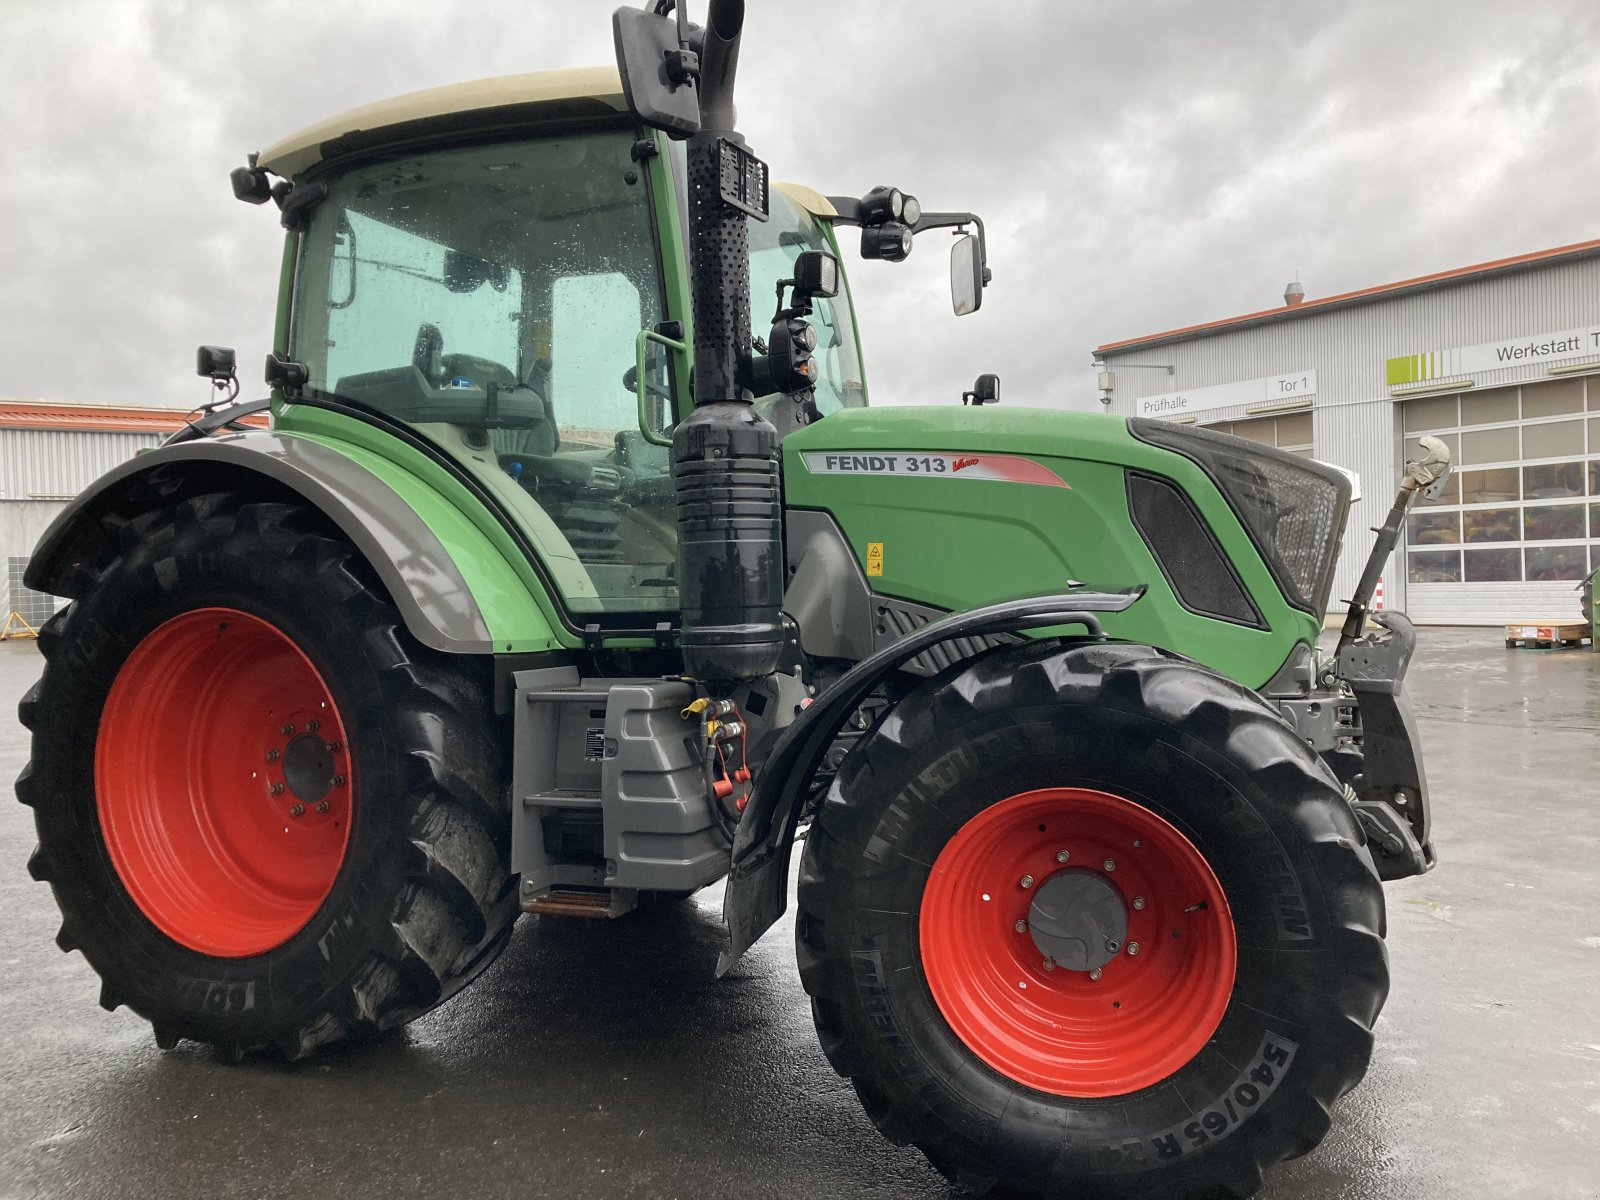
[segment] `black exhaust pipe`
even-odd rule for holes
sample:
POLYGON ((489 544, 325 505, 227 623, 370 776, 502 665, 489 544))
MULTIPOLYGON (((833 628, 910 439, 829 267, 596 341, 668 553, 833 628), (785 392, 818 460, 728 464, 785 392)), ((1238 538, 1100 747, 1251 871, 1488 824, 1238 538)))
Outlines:
POLYGON ((688 143, 689 236, 694 324, 693 413, 680 423, 673 436, 673 462, 678 512, 678 559, 684 669, 716 695, 725 695, 740 681, 765 677, 775 671, 785 638, 782 624, 781 503, 776 429, 753 410, 750 386, 752 349, 746 214, 722 199, 721 142, 744 143, 734 130, 733 96, 744 0, 712 0, 704 32, 700 70, 701 129, 688 143))

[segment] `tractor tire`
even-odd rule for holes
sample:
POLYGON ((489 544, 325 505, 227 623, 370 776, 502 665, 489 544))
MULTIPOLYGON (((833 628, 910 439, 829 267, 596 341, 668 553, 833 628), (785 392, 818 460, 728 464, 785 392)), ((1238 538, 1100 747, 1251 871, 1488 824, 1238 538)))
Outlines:
POLYGON ((1388 984, 1383 897, 1362 833, 1327 768, 1260 697, 1198 665, 1146 646, 1033 643, 1010 647, 930 681, 893 708, 843 763, 807 838, 798 886, 797 957, 823 1048, 880 1131, 898 1144, 914 1143, 944 1175, 978 1195, 1168 1199, 1252 1195, 1266 1167, 1314 1148, 1330 1127, 1329 1107, 1363 1078, 1388 984))
POLYGON ((117 550, 86 569, 75 599, 40 631, 45 673, 20 704, 20 719, 32 732, 32 758, 17 782, 18 798, 33 808, 39 840, 29 870, 51 885, 64 919, 57 940, 63 950, 79 949, 102 979, 101 1005, 125 1004, 150 1021, 163 1049, 184 1038, 213 1044, 226 1061, 263 1049, 297 1060, 325 1043, 370 1038, 431 1010, 484 970, 506 943, 519 906, 508 868, 509 833, 503 801, 506 748, 489 700, 486 662, 431 652, 413 641, 363 559, 310 511, 217 493, 193 498, 107 527, 117 550))

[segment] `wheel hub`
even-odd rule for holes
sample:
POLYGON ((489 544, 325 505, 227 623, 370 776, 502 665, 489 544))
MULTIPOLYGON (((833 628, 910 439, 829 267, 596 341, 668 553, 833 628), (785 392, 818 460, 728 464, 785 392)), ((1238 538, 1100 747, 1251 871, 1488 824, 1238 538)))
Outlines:
POLYGON ((307 732, 294 736, 285 749, 282 756, 284 780, 291 792, 302 801, 313 804, 323 799, 332 788, 335 771, 333 756, 327 743, 315 733, 307 732))
POLYGON ((1086 972, 1100 968, 1117 956, 1127 939, 1128 909, 1116 887, 1102 874, 1085 868, 1070 868, 1052 875, 1037 891, 1028 912, 1028 928, 1035 946, 1045 958, 1068 970, 1086 972))

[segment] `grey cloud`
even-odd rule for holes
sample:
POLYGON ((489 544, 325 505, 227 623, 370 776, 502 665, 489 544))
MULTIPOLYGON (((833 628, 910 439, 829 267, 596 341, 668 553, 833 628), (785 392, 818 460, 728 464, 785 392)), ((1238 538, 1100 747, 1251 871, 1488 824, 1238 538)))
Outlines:
MULTIPOLYGON (((876 401, 951 403, 979 370, 1000 371, 1007 403, 1092 405, 1088 350, 1100 342, 1272 306, 1295 269, 1315 296, 1595 236, 1589 194, 1598 156, 1587 129, 1600 94, 1600 70, 1589 53, 1600 17, 1584 0, 1521 7, 1492 3, 1083 3, 1042 0, 988 7, 951 3, 751 0, 741 78, 741 125, 777 176, 852 194, 883 181, 914 191, 932 208, 973 208, 987 219, 995 281, 976 317, 951 318, 945 296, 945 237, 924 237, 906 264, 849 262, 876 401)), ((5 285, 0 290, 0 393, 183 403, 205 395, 188 371, 195 343, 229 342, 253 365, 269 343, 282 235, 269 212, 234 203, 224 177, 249 152, 328 114, 393 93, 489 75, 607 61, 611 1, 321 4, 0 0, 7 37, 0 49, 0 220, 5 285)))

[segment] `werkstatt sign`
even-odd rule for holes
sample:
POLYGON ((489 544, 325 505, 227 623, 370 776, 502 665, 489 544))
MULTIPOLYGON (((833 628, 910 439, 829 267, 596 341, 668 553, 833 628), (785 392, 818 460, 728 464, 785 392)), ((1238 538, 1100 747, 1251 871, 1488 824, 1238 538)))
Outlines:
POLYGON ((1533 334, 1470 346, 1412 354, 1388 359, 1386 365, 1386 383, 1391 387, 1521 366, 1600 354, 1600 326, 1533 334))
POLYGON ((1140 398, 1137 402, 1139 416, 1170 418, 1207 410, 1242 405, 1255 405, 1313 397, 1317 392, 1317 374, 1315 370, 1308 369, 1255 379, 1186 390, 1140 398))

